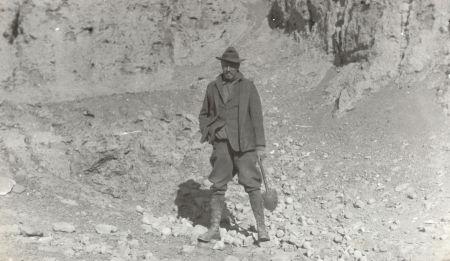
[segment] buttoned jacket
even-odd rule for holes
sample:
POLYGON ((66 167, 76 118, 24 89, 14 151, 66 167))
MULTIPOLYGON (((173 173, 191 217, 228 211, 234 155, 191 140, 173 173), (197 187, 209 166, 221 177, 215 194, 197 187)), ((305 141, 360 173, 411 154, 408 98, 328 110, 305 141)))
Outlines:
MULTIPOLYGON (((235 88, 239 88, 238 129, 239 151, 243 152, 256 149, 265 149, 265 139, 263 119, 261 100, 258 92, 253 82, 242 77, 236 84, 235 88)), ((227 103, 223 100, 224 96, 224 86, 221 74, 215 80, 208 84, 204 100, 199 116, 199 126, 202 134, 200 142, 207 142, 212 143, 215 138, 215 133, 218 128, 223 126, 224 123, 217 121, 218 110, 225 106, 218 106, 218 102, 227 103)))

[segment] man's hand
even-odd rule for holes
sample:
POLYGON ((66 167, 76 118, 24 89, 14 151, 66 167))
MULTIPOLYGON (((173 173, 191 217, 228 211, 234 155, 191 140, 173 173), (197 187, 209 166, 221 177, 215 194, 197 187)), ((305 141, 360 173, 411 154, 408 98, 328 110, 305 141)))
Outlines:
POLYGON ((257 157, 258 161, 262 161, 261 162, 266 158, 266 154, 265 150, 258 150, 256 151, 257 153, 257 157))

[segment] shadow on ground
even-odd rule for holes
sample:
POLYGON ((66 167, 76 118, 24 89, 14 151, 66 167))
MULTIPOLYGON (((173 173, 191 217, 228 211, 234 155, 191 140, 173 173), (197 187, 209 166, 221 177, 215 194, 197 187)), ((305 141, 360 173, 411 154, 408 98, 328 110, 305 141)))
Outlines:
MULTIPOLYGON (((193 222, 193 226, 200 225, 207 227, 211 226, 210 225, 211 212, 210 207, 211 194, 209 189, 202 189, 201 184, 191 179, 179 184, 179 188, 177 192, 177 196, 175 200, 175 204, 178 209, 178 217, 185 218, 193 222)), ((221 226, 228 230, 233 228, 234 226, 231 225, 235 219, 234 215, 229 211, 227 207, 224 207, 222 218, 221 226)))

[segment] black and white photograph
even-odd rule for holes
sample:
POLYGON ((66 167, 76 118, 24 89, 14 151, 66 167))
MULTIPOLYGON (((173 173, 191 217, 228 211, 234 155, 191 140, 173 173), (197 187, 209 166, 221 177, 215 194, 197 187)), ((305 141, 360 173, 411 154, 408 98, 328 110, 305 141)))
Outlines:
POLYGON ((450 0, 0 0, 0 261, 450 261, 450 0))

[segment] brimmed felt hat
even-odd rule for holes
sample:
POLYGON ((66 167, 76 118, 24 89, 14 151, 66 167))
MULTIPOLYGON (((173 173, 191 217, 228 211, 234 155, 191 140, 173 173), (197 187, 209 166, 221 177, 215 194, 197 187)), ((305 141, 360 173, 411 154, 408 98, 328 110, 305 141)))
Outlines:
POLYGON ((239 63, 245 60, 246 59, 240 59, 238 53, 234 47, 228 47, 222 55, 221 57, 215 57, 218 59, 224 61, 226 61, 235 63, 239 63))

